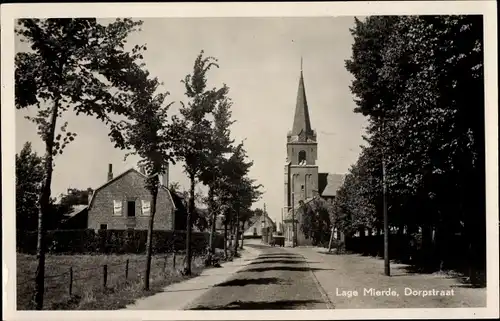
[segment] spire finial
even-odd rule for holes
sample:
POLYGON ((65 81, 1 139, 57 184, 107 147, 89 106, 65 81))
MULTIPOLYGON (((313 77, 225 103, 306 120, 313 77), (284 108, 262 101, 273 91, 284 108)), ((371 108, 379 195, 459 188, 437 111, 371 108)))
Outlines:
POLYGON ((301 55, 301 60, 300 69, 302 73, 303 71, 303 58, 301 55))

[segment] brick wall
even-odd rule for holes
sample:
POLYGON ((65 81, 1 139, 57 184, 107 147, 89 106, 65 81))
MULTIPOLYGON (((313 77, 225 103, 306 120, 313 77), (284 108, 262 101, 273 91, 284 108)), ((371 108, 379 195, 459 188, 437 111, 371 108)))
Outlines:
MULTIPOLYGON (((135 170, 131 170, 104 187, 94 192, 92 203, 88 215, 88 228, 93 229, 99 229, 102 224, 107 224, 107 229, 125 229, 130 228, 147 230, 150 216, 143 216, 141 200, 151 201, 151 197, 149 192, 145 187, 145 178, 135 170), (127 208, 127 201, 135 201, 135 217, 128 217, 127 208), (122 202, 122 209, 121 216, 113 216, 115 199, 122 202)), ((173 203, 168 191, 160 188, 157 201, 157 210, 154 225, 155 230, 173 230, 173 203)))

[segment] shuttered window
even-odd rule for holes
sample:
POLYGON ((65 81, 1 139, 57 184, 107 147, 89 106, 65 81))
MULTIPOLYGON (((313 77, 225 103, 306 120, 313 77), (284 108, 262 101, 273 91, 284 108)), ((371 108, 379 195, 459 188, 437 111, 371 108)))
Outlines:
POLYGON ((151 206, 150 201, 145 200, 141 200, 142 215, 145 216, 150 216, 151 214, 151 206))
POLYGON ((113 203, 113 216, 122 216, 123 208, 123 204, 121 200, 114 200, 113 203))

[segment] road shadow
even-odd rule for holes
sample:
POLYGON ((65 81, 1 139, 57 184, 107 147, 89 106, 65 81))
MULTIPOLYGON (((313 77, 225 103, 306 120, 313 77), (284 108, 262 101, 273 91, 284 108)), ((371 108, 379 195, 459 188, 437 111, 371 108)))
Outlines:
POLYGON ((263 310, 286 309, 291 309, 299 307, 305 307, 312 304, 325 303, 321 301, 317 300, 279 300, 275 301, 234 301, 226 305, 218 306, 197 306, 189 310, 263 310))
POLYGON ((263 255, 265 256, 260 256, 256 258, 256 260, 271 259, 302 259, 302 257, 300 256, 283 256, 285 255, 277 256, 271 256, 263 255))
POLYGON ((235 279, 224 282, 216 285, 216 287, 220 287, 239 286, 244 286, 252 284, 255 285, 263 285, 276 284, 280 283, 280 279, 278 278, 273 277, 269 278, 253 278, 235 279))
POLYGON ((285 266, 271 266, 267 267, 258 267, 248 268, 238 271, 238 273, 249 272, 257 272, 274 271, 272 270, 279 271, 292 271, 305 272, 310 271, 331 270, 335 270, 333 269, 313 268, 309 267, 305 267, 285 266))
POLYGON ((263 256, 289 256, 300 257, 300 255, 292 253, 286 252, 277 252, 275 253, 267 253, 260 255, 263 256))
POLYGON ((258 259, 248 265, 263 264, 303 264, 307 263, 303 260, 299 261, 300 260, 284 260, 282 259, 278 260, 272 259, 268 259, 260 260, 262 259, 258 259))

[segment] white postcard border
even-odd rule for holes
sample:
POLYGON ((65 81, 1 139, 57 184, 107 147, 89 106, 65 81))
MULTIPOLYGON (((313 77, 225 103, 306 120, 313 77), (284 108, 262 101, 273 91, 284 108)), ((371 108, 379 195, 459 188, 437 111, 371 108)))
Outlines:
POLYGON ((5 320, 65 320, 69 319, 88 320, 168 320, 186 320, 190 319, 211 320, 232 319, 236 320, 269 319, 277 320, 322 319, 342 318, 357 319, 458 318, 475 318, 498 317, 499 301, 499 251, 498 236, 499 232, 498 209, 498 123, 497 22, 495 1, 389 1, 379 1, 365 2, 252 3, 114 3, 8 4, 1 7, 2 88, 1 103, 2 157, 3 265, 3 308, 5 320), (180 18, 191 17, 290 17, 394 15, 412 15, 416 14, 482 14, 484 18, 485 60, 486 168, 487 200, 487 308, 399 309, 300 310, 291 312, 284 310, 236 311, 99 311, 92 312, 78 311, 16 311, 14 306, 15 284, 15 209, 15 146, 14 67, 14 19, 22 17, 36 17, 40 18, 55 17, 130 17, 139 18, 162 17, 180 18))

